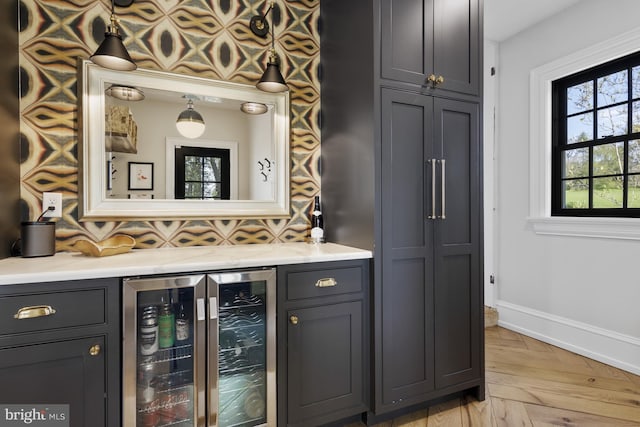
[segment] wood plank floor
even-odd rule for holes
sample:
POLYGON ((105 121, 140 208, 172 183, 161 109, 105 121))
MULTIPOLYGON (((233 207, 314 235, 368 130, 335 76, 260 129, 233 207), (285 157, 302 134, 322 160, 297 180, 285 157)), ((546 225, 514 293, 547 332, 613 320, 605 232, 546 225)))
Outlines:
MULTIPOLYGON (((486 373, 487 385, 486 400, 480 403, 471 397, 459 398, 431 407, 426 410, 376 425, 376 427, 433 427, 437 426, 464 427, 567 426, 586 427, 640 426, 640 377, 496 326, 485 329, 486 345, 486 373)), ((347 427, 361 427, 362 423, 354 423, 347 427)))

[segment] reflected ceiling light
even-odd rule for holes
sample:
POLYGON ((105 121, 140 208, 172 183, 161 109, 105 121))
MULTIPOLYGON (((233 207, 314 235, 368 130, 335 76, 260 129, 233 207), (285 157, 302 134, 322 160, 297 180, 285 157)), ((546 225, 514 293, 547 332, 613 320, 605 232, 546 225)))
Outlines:
POLYGON ((115 15, 115 0, 112 0, 111 16, 110 18, 111 24, 107 26, 107 30, 103 41, 95 52, 89 59, 96 64, 105 68, 122 71, 131 71, 138 68, 131 58, 123 43, 122 38, 119 32, 118 21, 115 15))
POLYGON ((176 122, 177 129, 182 136, 192 139, 200 137, 204 133, 205 125, 203 118, 193 107, 193 97, 185 96, 188 100, 187 109, 180 113, 176 122))
POLYGON ((245 102, 241 104, 241 111, 248 114, 257 115, 264 114, 268 109, 267 105, 262 103, 254 102, 245 102))
MULTIPOLYGON (((271 47, 269 51, 269 57, 266 69, 256 87, 260 90, 267 92, 284 92, 288 91, 288 87, 280 71, 279 64, 279 59, 275 49, 275 40, 273 20, 273 13, 271 18, 271 47)), ((261 37, 265 37, 269 30, 269 25, 265 18, 273 9, 275 1, 271 0, 269 7, 264 15, 257 15, 252 17, 250 21, 250 28, 254 34, 261 37)))
POLYGON ((119 85, 114 84, 105 90, 105 94, 114 98, 126 101, 140 101, 145 99, 144 92, 140 89, 135 87, 119 85))

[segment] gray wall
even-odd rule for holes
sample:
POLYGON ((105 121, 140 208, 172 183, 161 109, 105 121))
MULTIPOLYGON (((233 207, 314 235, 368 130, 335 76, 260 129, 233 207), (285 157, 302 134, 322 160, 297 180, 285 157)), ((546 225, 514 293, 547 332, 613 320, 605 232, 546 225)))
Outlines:
POLYGON ((18 237, 20 189, 19 155, 20 147, 19 104, 19 82, 18 71, 19 67, 18 44, 18 0, 10 0, 0 2, 0 59, 0 132, 0 258, 6 258, 9 254, 10 243, 18 237))

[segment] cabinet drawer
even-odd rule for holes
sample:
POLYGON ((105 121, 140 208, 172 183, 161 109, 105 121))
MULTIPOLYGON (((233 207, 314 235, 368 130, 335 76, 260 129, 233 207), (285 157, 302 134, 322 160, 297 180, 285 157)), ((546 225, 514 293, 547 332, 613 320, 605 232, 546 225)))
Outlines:
POLYGON ((287 288, 286 290, 287 300, 294 300, 343 294, 350 293, 361 292, 363 285, 362 268, 359 266, 349 266, 351 267, 337 268, 317 269, 287 273, 287 288))
POLYGON ((0 297, 0 335, 43 331, 61 328, 90 325, 106 323, 106 317, 105 313, 106 301, 105 289, 91 289, 89 290, 42 293, 0 297))

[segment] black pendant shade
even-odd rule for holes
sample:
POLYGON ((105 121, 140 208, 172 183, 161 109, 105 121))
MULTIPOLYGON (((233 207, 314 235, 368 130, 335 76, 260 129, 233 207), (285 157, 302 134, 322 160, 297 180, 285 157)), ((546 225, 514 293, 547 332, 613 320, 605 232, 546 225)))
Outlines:
MULTIPOLYGON (((275 38, 273 20, 273 15, 272 13, 271 34, 271 45, 269 59, 267 67, 260 80, 256 85, 257 89, 267 92, 285 92, 289 89, 280 71, 278 57, 275 51, 275 38)), ((250 28, 254 34, 261 37, 265 37, 268 33, 269 25, 266 20, 266 16, 273 10, 275 0, 271 0, 270 5, 267 11, 264 15, 258 15, 251 18, 250 24, 250 28)))
POLYGON ((283 92, 289 90, 280 71, 278 63, 269 62, 266 69, 256 87, 261 90, 267 92, 283 92))
POLYGON ((106 32, 104 41, 100 45, 94 54, 90 57, 91 61, 105 68, 124 71, 131 71, 136 69, 137 67, 131 58, 123 43, 120 35, 112 32, 106 32))
POLYGON ((90 57, 91 61, 105 68, 122 71, 131 71, 136 69, 137 67, 130 56, 123 43, 121 35, 119 34, 118 23, 114 10, 115 5, 113 0, 112 0, 111 23, 107 28, 105 34, 105 38, 93 55, 90 57))

